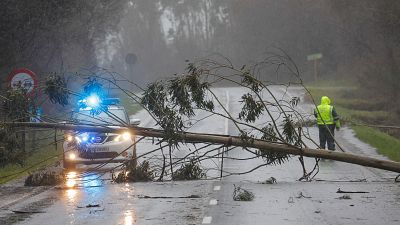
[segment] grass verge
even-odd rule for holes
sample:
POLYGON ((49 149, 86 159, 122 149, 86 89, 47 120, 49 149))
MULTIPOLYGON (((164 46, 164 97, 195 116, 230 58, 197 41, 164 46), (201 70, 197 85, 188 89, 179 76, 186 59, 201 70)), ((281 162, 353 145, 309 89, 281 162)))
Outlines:
POLYGON ((133 99, 126 95, 122 95, 121 97, 120 95, 121 104, 125 107, 126 113, 127 111, 128 116, 133 115, 142 109, 142 106, 138 103, 133 100, 133 99))
POLYGON ((0 185, 7 182, 27 175, 41 168, 54 164, 61 159, 61 155, 62 151, 61 148, 58 148, 57 151, 52 146, 48 146, 48 147, 38 150, 32 153, 26 160, 24 166, 14 164, 10 164, 0 169, 0 185))
POLYGON ((356 133, 356 137, 366 142, 377 149, 379 154, 381 154, 386 156, 391 160, 400 162, 400 140, 389 135, 376 129, 371 128, 362 126, 352 126, 352 128, 355 132, 356 133))

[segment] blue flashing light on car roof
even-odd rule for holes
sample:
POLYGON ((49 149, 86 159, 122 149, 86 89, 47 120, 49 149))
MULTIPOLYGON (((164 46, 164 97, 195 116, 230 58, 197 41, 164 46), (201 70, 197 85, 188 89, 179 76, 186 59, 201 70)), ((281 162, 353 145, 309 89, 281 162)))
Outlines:
POLYGON ((100 106, 101 101, 98 95, 93 94, 91 95, 90 96, 86 98, 86 104, 87 106, 92 108, 96 108, 100 106))

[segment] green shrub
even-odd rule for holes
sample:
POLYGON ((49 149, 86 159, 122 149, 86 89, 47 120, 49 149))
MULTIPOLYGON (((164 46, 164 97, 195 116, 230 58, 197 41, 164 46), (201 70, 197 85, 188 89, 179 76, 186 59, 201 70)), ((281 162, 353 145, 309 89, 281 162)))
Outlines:
POLYGON ((195 180, 199 179, 206 178, 206 174, 204 173, 202 168, 198 165, 200 164, 194 160, 190 160, 189 162, 184 164, 177 170, 173 173, 172 179, 175 180, 195 180))
POLYGON ((135 165, 132 160, 125 164, 125 169, 121 172, 113 179, 116 183, 129 182, 142 182, 153 181, 155 177, 154 172, 150 167, 149 161, 145 160, 142 163, 135 167, 135 165))

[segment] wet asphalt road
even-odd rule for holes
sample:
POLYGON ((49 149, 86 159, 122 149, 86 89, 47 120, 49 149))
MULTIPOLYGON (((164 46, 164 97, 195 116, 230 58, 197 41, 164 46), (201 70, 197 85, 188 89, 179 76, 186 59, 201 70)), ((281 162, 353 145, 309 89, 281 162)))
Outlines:
MULTIPOLYGON (((39 224, 248 224, 400 224, 400 184, 392 182, 396 174, 374 169, 332 161, 320 161, 320 171, 316 178, 319 181, 305 182, 296 181, 303 174, 296 156, 283 165, 263 167, 251 173, 238 176, 228 176, 221 179, 214 179, 201 181, 112 184, 109 179, 109 174, 97 180, 97 174, 88 175, 80 183, 78 188, 72 189, 54 187, 49 189, 29 188, 2 187, 0 194, 2 200, 0 204, 0 223, 39 224), (233 185, 240 186, 254 193, 255 199, 250 202, 240 202, 232 200, 233 185), (345 191, 358 191, 369 192, 347 194, 350 199, 342 199, 344 194, 336 193, 339 188, 345 191), (277 184, 267 184, 263 182, 273 176, 277 180, 277 184), (36 213, 28 214, 14 214, 12 210, 30 211, 36 213), (14 191, 16 195, 6 195, 14 191)), ((261 158, 244 161, 235 160, 230 158, 251 156, 247 152, 237 148, 226 154, 223 165, 224 174, 247 171, 262 163, 261 158)), ((204 120, 197 121, 192 131, 236 135, 237 131, 233 125, 226 120, 214 116, 204 120)), ((379 157, 373 149, 357 140, 350 129, 345 128, 337 133, 337 139, 347 151, 379 157)), ((237 115, 240 106, 238 101, 244 92, 241 88, 221 88, 215 90, 224 106, 237 115)), ((215 159, 203 161, 203 167, 210 169, 207 174, 209 178, 220 176, 221 160, 215 159)), ((291 95, 300 96, 302 91, 294 87, 288 94, 282 87, 273 87, 273 91, 279 98, 290 99, 291 95)), ((138 155, 155 148, 150 140, 138 145, 138 155)), ((153 126, 154 122, 143 112, 136 115, 142 119, 142 126, 153 126)), ((300 110, 308 114, 312 111, 311 106, 302 103, 300 110)), ((174 157, 182 157, 188 153, 189 149, 174 152, 174 157)), ((317 140, 316 128, 309 128, 310 135, 317 140)), ((306 165, 310 170, 315 159, 306 159, 306 165)), ((154 155, 146 158, 155 161, 154 155)), ((204 112, 198 117, 207 116, 204 112)), ((211 148, 202 149, 203 153, 211 148)), ((271 101, 266 94, 266 99, 271 101)))

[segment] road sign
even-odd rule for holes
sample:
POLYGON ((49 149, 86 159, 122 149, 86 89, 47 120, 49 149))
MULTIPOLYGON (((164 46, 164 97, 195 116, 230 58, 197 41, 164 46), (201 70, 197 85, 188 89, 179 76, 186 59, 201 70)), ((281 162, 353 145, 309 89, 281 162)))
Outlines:
POLYGON ((19 69, 17 69, 11 72, 8 78, 8 85, 13 89, 21 88, 25 89, 27 94, 32 94, 38 84, 38 81, 36 76, 35 73, 27 69, 23 68, 19 69))
POLYGON ((30 118, 30 122, 34 122, 37 123, 41 122, 41 117, 43 113, 43 111, 41 107, 40 107, 38 108, 37 108, 35 113, 30 110, 30 112, 32 115, 30 118))
POLYGON ((322 53, 314 53, 316 54, 312 54, 307 56, 307 60, 310 61, 320 59, 322 58, 322 53))

